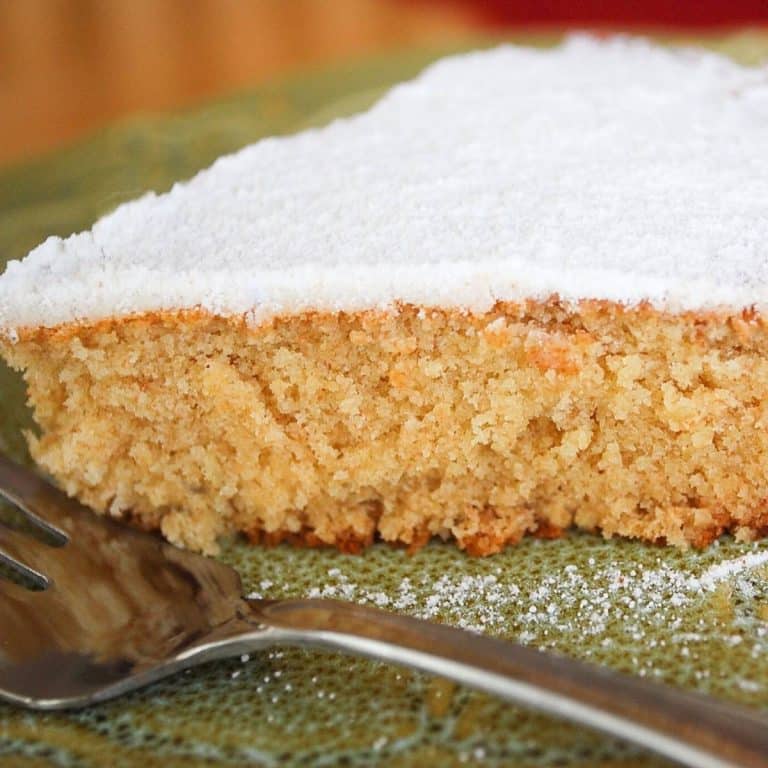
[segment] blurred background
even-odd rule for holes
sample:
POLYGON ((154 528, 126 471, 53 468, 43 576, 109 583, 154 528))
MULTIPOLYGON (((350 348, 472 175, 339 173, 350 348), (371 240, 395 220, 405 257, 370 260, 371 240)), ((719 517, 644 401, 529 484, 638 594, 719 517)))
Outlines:
POLYGON ((13 164, 72 141, 122 117, 175 110, 274 79, 365 57, 421 46, 443 46, 483 35, 501 37, 507 32, 568 27, 645 30, 717 30, 768 25, 768 0, 539 0, 198 0, 0 0, 0 166, 13 164))

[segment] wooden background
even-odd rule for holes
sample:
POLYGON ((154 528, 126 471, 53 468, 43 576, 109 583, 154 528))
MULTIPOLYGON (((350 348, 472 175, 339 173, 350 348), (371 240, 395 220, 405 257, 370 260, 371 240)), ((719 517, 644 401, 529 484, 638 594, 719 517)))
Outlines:
POLYGON ((0 165, 14 163, 94 131, 106 123, 128 115, 177 109, 276 77, 369 55, 415 46, 445 45, 487 29, 577 26, 623 28, 750 26, 768 24, 768 0, 0 0, 0 165))
POLYGON ((178 108, 280 75, 417 44, 441 44, 468 35, 483 22, 469 3, 410 3, 397 0, 0 0, 0 165, 18 161, 88 133, 110 121, 125 115, 178 108))

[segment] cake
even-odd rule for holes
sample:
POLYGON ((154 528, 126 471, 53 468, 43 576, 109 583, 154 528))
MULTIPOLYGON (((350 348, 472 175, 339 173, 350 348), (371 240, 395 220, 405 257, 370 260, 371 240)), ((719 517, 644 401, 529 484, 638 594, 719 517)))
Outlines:
POLYGON ((126 519, 191 549, 214 553, 221 538, 242 533, 255 543, 295 542, 355 552, 378 538, 416 550, 432 537, 448 538, 472 555, 489 555, 529 534, 553 538, 572 528, 681 546, 704 546, 726 531, 747 540, 768 532, 768 68, 748 68, 704 51, 665 48, 638 39, 574 37, 550 51, 511 46, 447 58, 391 91, 366 113, 286 138, 268 138, 225 158, 164 195, 148 194, 99 219, 90 231, 46 241, 0 276, 0 350, 24 376, 39 431, 27 436, 32 457, 62 488, 98 512, 126 519))

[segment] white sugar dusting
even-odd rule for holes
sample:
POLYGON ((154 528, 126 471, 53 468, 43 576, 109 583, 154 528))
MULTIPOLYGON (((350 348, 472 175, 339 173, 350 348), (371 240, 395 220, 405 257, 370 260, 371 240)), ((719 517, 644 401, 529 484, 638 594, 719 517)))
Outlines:
POLYGON ((742 67, 722 57, 704 52, 668 50, 640 40, 574 38, 550 52, 511 46, 442 60, 413 81, 395 88, 367 113, 289 138, 268 139, 217 161, 212 167, 163 195, 149 194, 103 217, 90 231, 64 239, 50 238, 21 262, 11 262, 0 280, 0 332, 13 341, 18 328, 162 309, 200 307, 222 315, 243 314, 255 323, 273 315, 312 309, 350 310, 388 306, 396 301, 484 310, 500 299, 541 298, 556 292, 564 299, 599 298, 631 303, 645 300, 669 309, 768 304, 768 69, 742 67))
POLYGON ((718 583, 742 572, 759 566, 768 563, 768 551, 762 552, 750 553, 741 557, 726 561, 710 567, 698 579, 698 585, 706 589, 711 589, 718 583))
MULTIPOLYGON (((428 575, 402 579, 394 589, 373 588, 356 583, 339 568, 328 569, 326 582, 306 590, 305 597, 341 599, 448 623, 479 633, 504 635, 545 648, 573 649, 575 641, 585 644, 584 656, 592 656, 590 646, 604 649, 619 648, 638 675, 660 676, 663 672, 653 665, 653 649, 693 666, 696 680, 707 680, 713 670, 695 667, 701 648, 715 638, 727 649, 749 643, 753 659, 768 654, 768 621, 760 620, 748 627, 736 620, 717 625, 718 617, 698 618, 692 628, 687 611, 713 596, 723 584, 741 600, 755 599, 762 577, 757 569, 768 564, 768 550, 758 549, 745 555, 723 560, 697 573, 680 569, 658 557, 653 568, 637 563, 598 565, 592 557, 586 565, 569 564, 549 570, 533 589, 524 589, 507 579, 502 567, 489 574, 442 575, 436 579, 428 575), (658 630, 663 628, 665 640, 658 637, 658 630)), ((761 690, 764 684, 746 679, 738 684, 745 691, 761 690)), ((250 597, 267 596, 255 591, 250 597)))

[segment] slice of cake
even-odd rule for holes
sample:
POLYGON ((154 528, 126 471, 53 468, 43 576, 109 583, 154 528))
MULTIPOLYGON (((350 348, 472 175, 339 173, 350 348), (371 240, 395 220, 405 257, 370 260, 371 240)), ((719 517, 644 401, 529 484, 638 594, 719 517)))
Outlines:
POLYGON ((576 38, 549 52, 508 46, 440 61, 412 82, 396 87, 368 113, 289 138, 264 140, 222 160, 166 195, 146 195, 99 220, 90 232, 48 240, 0 277, 0 346, 9 363, 24 372, 40 432, 28 437, 33 456, 64 488, 98 511, 129 519, 189 548, 213 552, 219 536, 242 531, 255 542, 291 541, 355 551, 377 538, 417 548, 433 536, 451 538, 473 555, 493 553, 527 533, 553 537, 570 527, 679 545, 704 545, 726 530, 748 538, 768 532, 768 74, 704 52, 666 50, 642 41, 576 38))

